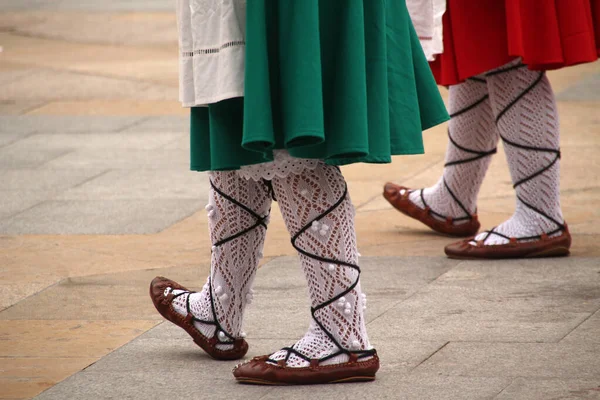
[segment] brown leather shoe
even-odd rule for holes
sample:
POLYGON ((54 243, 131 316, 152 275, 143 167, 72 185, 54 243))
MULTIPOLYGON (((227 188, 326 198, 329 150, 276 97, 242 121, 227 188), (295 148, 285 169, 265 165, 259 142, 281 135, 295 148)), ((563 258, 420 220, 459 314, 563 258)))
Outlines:
POLYGON ((267 362, 269 356, 256 357, 235 367, 232 372, 238 382, 251 384, 278 385, 318 384, 369 381, 375 380, 375 375, 379 368, 379 358, 375 352, 372 357, 365 361, 359 361, 356 354, 352 354, 348 362, 340 364, 328 365, 319 365, 319 359, 312 360, 310 367, 297 368, 285 367, 285 360, 281 360, 276 364, 267 362))
POLYGON ((401 186, 387 182, 384 187, 383 196, 392 206, 404 214, 423 223, 435 231, 447 235, 461 237, 471 236, 478 232, 480 225, 476 214, 469 216, 471 217, 467 222, 460 224, 454 224, 454 220, 450 217, 446 217, 446 221, 437 220, 432 214, 430 207, 423 209, 419 207, 409 199, 410 188, 401 186))
POLYGON ((469 243, 474 240, 474 237, 450 244, 445 247, 445 253, 449 258, 458 259, 498 259, 521 258, 553 257, 566 256, 570 255, 571 236, 567 228, 565 229, 560 236, 550 237, 544 234, 540 239, 535 241, 521 242, 514 238, 511 238, 509 243, 502 245, 484 245, 482 241, 477 241, 476 246, 469 243))
POLYGON ((232 342, 228 342, 225 344, 232 344, 233 348, 229 350, 220 350, 215 346, 225 343, 218 340, 216 335, 218 328, 215 332, 215 336, 208 338, 201 333, 194 325, 194 317, 190 312, 185 317, 175 311, 172 306, 174 296, 172 290, 181 290, 192 293, 184 287, 173 281, 163 277, 155 277, 151 283, 149 291, 154 305, 159 313, 167 320, 182 328, 193 338, 194 342, 213 358, 219 360, 234 360, 242 358, 248 352, 248 344, 243 338, 237 338, 232 342))

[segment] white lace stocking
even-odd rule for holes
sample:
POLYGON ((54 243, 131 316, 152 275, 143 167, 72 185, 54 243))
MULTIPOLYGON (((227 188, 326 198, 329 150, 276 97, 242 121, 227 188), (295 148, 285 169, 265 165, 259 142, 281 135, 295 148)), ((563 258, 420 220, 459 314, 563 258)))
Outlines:
POLYGON ((544 72, 532 71, 520 65, 517 61, 489 74, 487 78, 491 102, 497 121, 497 126, 503 141, 513 183, 516 187, 517 203, 515 212, 511 218, 494 229, 500 235, 483 233, 477 236, 475 240, 484 240, 484 244, 491 245, 508 243, 510 237, 525 240, 536 240, 544 233, 551 235, 560 235, 562 231, 563 218, 560 206, 559 189, 559 125, 554 93, 544 72))
POLYGON ((494 153, 498 140, 498 134, 496 130, 485 79, 477 77, 450 87, 450 107, 452 117, 449 124, 449 141, 446 154, 446 162, 443 175, 435 185, 424 189, 421 198, 421 190, 410 192, 409 199, 418 206, 422 208, 429 206, 434 217, 441 220, 451 217, 456 224, 466 223, 476 211, 478 193, 491 160, 490 155, 494 153))
MULTIPOLYGON (((252 295, 251 288, 262 252, 271 202, 270 192, 264 183, 242 178, 234 171, 210 172, 211 185, 210 198, 207 206, 210 234, 213 245, 212 251, 211 274, 201 292, 190 295, 190 310, 196 318, 206 321, 215 321, 213 306, 216 312, 218 325, 195 322, 195 326, 207 337, 212 337, 216 332, 221 342, 229 342, 234 338, 242 337, 242 325, 245 307, 251 301, 252 295), (227 239, 236 236, 231 240, 227 239)), ((187 293, 174 299, 173 307, 183 315, 187 315, 186 304, 187 293)), ((231 345, 220 344, 216 346, 223 350, 231 349, 231 345)))
POLYGON ((360 287, 358 270, 344 264, 357 265, 358 257, 354 224, 354 208, 347 194, 345 181, 339 169, 319 162, 315 169, 306 169, 300 174, 291 174, 283 178, 275 177, 272 182, 276 197, 287 227, 300 254, 301 263, 308 283, 312 306, 315 310, 313 320, 306 335, 293 346, 293 350, 282 350, 272 355, 271 359, 275 361, 285 359, 288 366, 295 367, 304 367, 310 364, 306 359, 319 359, 332 356, 320 364, 332 364, 346 362, 349 357, 347 353, 335 354, 342 350, 358 351, 370 349, 363 312, 366 302, 360 287), (319 306, 333 299, 336 300, 323 307, 319 306), (302 354, 304 358, 294 352, 302 354))

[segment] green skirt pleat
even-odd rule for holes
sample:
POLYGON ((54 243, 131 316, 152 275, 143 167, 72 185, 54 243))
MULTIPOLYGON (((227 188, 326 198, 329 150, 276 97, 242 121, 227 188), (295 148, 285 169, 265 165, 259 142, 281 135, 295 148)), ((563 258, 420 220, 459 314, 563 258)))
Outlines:
POLYGON ((227 170, 273 160, 273 149, 286 149, 295 157, 321 159, 334 166, 358 162, 391 163, 391 155, 423 153, 422 131, 447 120, 447 113, 409 17, 404 1, 366 0, 254 0, 247 3, 245 97, 227 100, 204 107, 191 108, 191 166, 193 170, 227 170))

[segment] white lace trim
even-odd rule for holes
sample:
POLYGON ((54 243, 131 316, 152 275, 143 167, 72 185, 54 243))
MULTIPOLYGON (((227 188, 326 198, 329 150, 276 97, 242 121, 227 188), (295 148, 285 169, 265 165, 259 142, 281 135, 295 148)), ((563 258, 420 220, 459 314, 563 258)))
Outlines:
POLYGON ((274 150, 274 161, 258 164, 243 166, 237 171, 240 176, 246 179, 251 179, 258 181, 262 179, 271 180, 276 177, 285 178, 292 174, 299 175, 308 170, 315 170, 321 161, 317 159, 307 159, 292 157, 287 150, 274 150))

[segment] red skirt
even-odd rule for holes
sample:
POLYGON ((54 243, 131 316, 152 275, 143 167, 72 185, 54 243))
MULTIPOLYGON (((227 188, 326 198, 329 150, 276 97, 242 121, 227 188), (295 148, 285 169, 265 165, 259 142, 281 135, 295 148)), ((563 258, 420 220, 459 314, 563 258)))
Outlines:
POLYGON ((444 52, 430 64, 438 84, 451 85, 459 83, 470 77, 499 67, 518 57, 533 70, 549 70, 577 64, 595 61, 600 54, 600 0, 448 0, 446 13, 443 18, 444 52))

